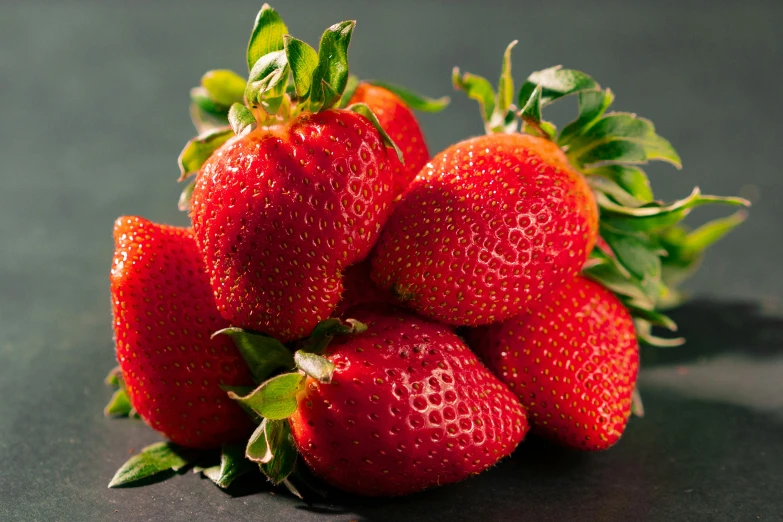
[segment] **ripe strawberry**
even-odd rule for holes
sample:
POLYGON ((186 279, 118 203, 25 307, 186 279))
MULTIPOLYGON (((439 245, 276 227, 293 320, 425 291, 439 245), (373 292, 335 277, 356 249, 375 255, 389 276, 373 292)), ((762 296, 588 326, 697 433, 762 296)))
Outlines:
POLYGON ((553 143, 540 137, 518 134, 495 134, 467 140, 450 147, 436 156, 411 185, 384 229, 373 260, 372 278, 377 284, 397 294, 419 313, 454 325, 477 325, 502 320, 520 313, 554 287, 572 278, 585 262, 597 236, 597 212, 594 198, 583 176, 570 167, 562 151, 553 143))
POLYGON ((310 377, 298 399, 298 409, 289 419, 294 440, 304 460, 316 474, 340 489, 365 495, 402 495, 437 485, 455 482, 486 469, 513 451, 528 429, 524 412, 515 398, 478 360, 455 334, 446 328, 389 307, 355 312, 351 315, 367 324, 368 330, 363 334, 335 338, 325 355, 337 367, 328 385, 310 377))
POLYGON ((197 448, 210 448, 228 442, 240 440, 252 431, 253 425, 244 411, 226 397, 221 385, 252 385, 253 381, 241 356, 228 337, 209 338, 212 333, 229 325, 217 313, 211 289, 190 230, 181 228, 155 224, 138 217, 120 217, 114 227, 115 251, 111 274, 111 288, 117 356, 130 402, 142 418, 153 428, 180 445, 197 448))
POLYGON ((399 301, 395 299, 391 294, 382 290, 375 285, 370 278, 370 262, 366 260, 348 267, 344 272, 342 281, 344 289, 339 303, 332 315, 335 317, 343 317, 350 308, 361 305, 363 306, 375 303, 399 304, 399 301))
POLYGON ((262 331, 285 342, 307 336, 319 321, 329 317, 340 299, 342 270, 367 256, 389 214, 394 193, 387 145, 395 147, 366 105, 355 104, 345 109, 334 109, 348 81, 347 51, 354 22, 342 22, 327 29, 322 38, 319 52, 279 30, 273 38, 264 35, 273 12, 267 5, 259 17, 253 35, 263 39, 264 48, 273 50, 259 56, 252 40, 248 50, 248 63, 254 63, 244 96, 249 106, 235 103, 228 114, 236 137, 214 138, 214 133, 190 142, 181 156, 184 173, 200 170, 192 196, 191 215, 197 243, 206 263, 219 311, 234 326, 262 331), (198 149, 224 143, 213 153, 199 156, 198 149), (290 70, 294 79, 295 97, 286 90, 290 70), (189 166, 189 160, 196 157, 200 160, 189 166))
POLYGON ((422 131, 412 111, 399 96, 387 88, 363 82, 358 85, 351 98, 349 103, 364 103, 373 111, 381 125, 402 152, 404 159, 404 164, 394 157, 390 158, 390 165, 394 174, 394 195, 400 195, 430 159, 422 131))
POLYGON ((577 449, 590 450, 603 450, 615 444, 622 434, 631 411, 631 399, 639 367, 639 355, 633 320, 628 311, 614 294, 599 284, 579 276, 552 292, 527 312, 503 322, 476 329, 471 335, 471 345, 490 369, 516 393, 529 413, 532 427, 535 432, 577 449))

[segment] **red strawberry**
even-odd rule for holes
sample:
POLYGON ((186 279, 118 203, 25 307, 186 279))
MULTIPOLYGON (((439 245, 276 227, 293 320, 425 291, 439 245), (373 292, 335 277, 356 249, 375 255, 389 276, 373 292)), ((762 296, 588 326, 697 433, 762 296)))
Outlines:
POLYGON ((372 277, 377 284, 394 292, 419 313, 454 325, 477 325, 502 320, 518 314, 537 301, 552 288, 572 278, 583 265, 595 242, 597 234, 597 212, 594 198, 582 175, 570 167, 563 152, 549 140, 524 134, 494 134, 467 140, 450 147, 436 156, 411 185, 384 229, 374 257, 372 277))
POLYGON ((471 345, 484 361, 517 395, 528 410, 534 431, 566 445, 585 450, 603 450, 614 444, 622 434, 631 410, 631 399, 639 367, 639 355, 633 320, 627 310, 613 293, 597 283, 580 276, 552 292, 527 312, 504 322, 477 329, 471 336, 471 345))
POLYGON ((336 366, 329 385, 308 377, 303 393, 298 394, 298 409, 289 419, 294 440, 304 460, 316 474, 340 489, 365 495, 402 495, 434 486, 458 481, 489 467, 512 452, 528 430, 525 413, 512 393, 486 369, 457 336, 445 327, 389 307, 363 311, 352 311, 352 316, 367 324, 368 330, 362 334, 335 338, 327 349, 326 358, 336 366))
POLYGON ((343 284, 344 290, 339 304, 332 315, 335 317, 340 317, 344 316, 347 310, 359 305, 366 305, 374 303, 379 303, 398 304, 399 302, 390 294, 378 288, 372 281, 370 277, 370 262, 366 260, 349 267, 345 270, 343 278, 343 284))
MULTIPOLYGON (((233 131, 239 135, 230 139, 209 134, 190 142, 181 157, 184 173, 201 169, 192 196, 191 215, 197 243, 207 266, 218 309, 232 325, 264 332, 285 342, 307 336, 318 322, 330 316, 340 299, 342 270, 369 255, 392 208, 394 175, 390 167, 387 145, 393 145, 366 104, 334 110, 347 83, 348 69, 346 54, 354 22, 343 22, 328 28, 322 38, 320 54, 279 29, 279 49, 258 57, 252 40, 248 52, 248 62, 254 64, 245 94, 249 107, 235 103, 229 113, 233 131), (286 93, 289 70, 293 73, 295 97, 286 93), (210 156, 210 147, 226 142, 210 156)), ((268 21, 270 8, 256 22, 268 21)), ((265 49, 276 42, 264 40, 265 49)), ((254 38, 266 30, 254 31, 254 38)))
POLYGON ((386 88, 366 83, 359 83, 349 103, 364 103, 371 108, 381 125, 404 154, 404 165, 395 157, 391 157, 390 162, 394 175, 394 191, 395 195, 401 194, 429 160, 430 156, 420 127, 412 111, 398 95, 386 88))
POLYGON ((155 224, 138 217, 121 217, 114 223, 115 251, 111 274, 111 284, 116 350, 128 396, 133 407, 150 426, 178 444, 196 448, 211 448, 226 442, 243 440, 253 428, 247 414, 227 397, 220 385, 252 385, 253 381, 241 356, 229 338, 224 336, 210 339, 212 333, 229 325, 217 313, 211 289, 190 230, 181 228, 155 224))

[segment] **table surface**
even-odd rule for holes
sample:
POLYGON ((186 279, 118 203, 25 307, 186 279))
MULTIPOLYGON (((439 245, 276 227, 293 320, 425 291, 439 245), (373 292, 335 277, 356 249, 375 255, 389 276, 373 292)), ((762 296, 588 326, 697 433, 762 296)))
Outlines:
MULTIPOLYGON (((631 421, 624 438, 609 452, 588 455, 567 452, 532 439, 496 468, 466 482, 394 500, 341 499, 331 504, 311 506, 252 482, 229 495, 191 473, 144 488, 109 490, 105 485, 130 453, 159 438, 139 422, 105 420, 100 411, 110 394, 101 381, 113 361, 107 276, 112 253, 111 222, 121 214, 139 214, 157 221, 184 224, 187 219, 176 210, 176 156, 192 133, 187 116, 187 91, 207 68, 243 68, 243 50, 258 2, 171 1, 154 8, 126 2, 32 1, 3 4, 0 19, 0 74, 3 136, 0 142, 0 520, 476 520, 781 520, 783 481, 783 276, 783 184, 779 159, 783 2, 539 2, 532 6, 522 2, 277 2, 292 31, 314 44, 324 26, 351 17, 359 20, 351 50, 353 70, 362 77, 385 78, 437 96, 451 91, 449 78, 452 65, 495 78, 505 44, 518 37, 514 66, 519 81, 525 72, 559 63, 588 71, 617 94, 617 108, 653 117, 660 133, 675 142, 686 164, 682 171, 656 165, 649 170, 662 197, 686 194, 697 179, 704 192, 746 195, 756 203, 744 228, 715 247, 702 270, 689 284, 695 300, 675 313, 689 344, 673 351, 645 350, 640 384, 648 415, 631 421)), ((474 104, 457 95, 445 114, 420 116, 433 152, 481 130, 474 104)), ((695 222, 721 213, 710 209, 699 212, 695 222)))

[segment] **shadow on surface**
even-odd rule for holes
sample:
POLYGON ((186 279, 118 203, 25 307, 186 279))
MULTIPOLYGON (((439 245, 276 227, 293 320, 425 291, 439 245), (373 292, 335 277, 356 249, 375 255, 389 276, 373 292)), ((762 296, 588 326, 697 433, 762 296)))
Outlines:
POLYGON ((758 304, 750 302, 719 302, 704 300, 696 300, 686 304, 668 313, 680 327, 677 333, 686 339, 685 345, 673 348, 642 347, 642 367, 646 368, 662 365, 671 365, 687 363, 703 357, 711 357, 726 353, 737 353, 754 357, 766 357, 783 353, 783 318, 764 314, 758 304))

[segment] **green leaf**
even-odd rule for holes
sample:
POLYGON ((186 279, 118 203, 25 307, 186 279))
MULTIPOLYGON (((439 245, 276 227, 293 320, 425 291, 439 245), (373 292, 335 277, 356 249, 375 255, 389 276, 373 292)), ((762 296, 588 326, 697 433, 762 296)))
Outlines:
POLYGON ((643 285, 648 281, 659 281, 661 274, 661 263, 658 252, 652 250, 649 244, 634 235, 617 233, 601 227, 601 236, 609 245, 620 263, 633 275, 640 279, 643 285))
POLYGON ((680 346, 685 343, 685 338, 662 338, 651 334, 652 327, 650 323, 643 319, 635 319, 635 323, 637 338, 642 342, 648 345, 663 348, 671 348, 680 346))
POLYGON ((632 414, 640 418, 644 418, 644 408, 641 396, 638 390, 638 387, 635 387, 632 393, 631 406, 631 410, 632 414))
POLYGON ((313 109, 324 110, 330 108, 339 98, 346 86, 349 72, 347 51, 356 21, 345 21, 331 26, 323 33, 319 46, 317 67, 312 75, 312 85, 315 91, 309 95, 313 109), (328 90, 324 90, 324 82, 328 86, 328 90))
POLYGON ((614 100, 614 96, 610 89, 604 90, 586 91, 579 93, 579 111, 577 119, 562 129, 557 141, 561 147, 567 147, 572 139, 589 129, 597 120, 603 116, 605 112, 614 100))
POLYGON ((241 103, 234 103, 231 107, 228 115, 230 126, 236 135, 242 135, 250 132, 256 128, 257 124, 256 120, 251 111, 241 103))
POLYGON ((249 332, 240 328, 230 327, 214 333, 213 337, 217 335, 229 335, 245 360, 252 375, 257 383, 264 381, 277 370, 292 370, 295 365, 292 353, 284 345, 274 338, 249 332))
POLYGON ((230 127, 225 127, 206 132, 190 140, 183 149, 178 159, 180 170, 180 182, 200 170, 200 169, 214 151, 224 144, 227 140, 234 135, 230 127))
POLYGON ((382 140, 386 146, 391 147, 394 151, 400 163, 404 164, 404 159, 400 149, 383 128, 375 115, 367 105, 363 103, 356 103, 347 107, 346 109, 361 115, 369 119, 381 136, 382 140))
POLYGON ((131 413, 132 407, 127 392, 123 389, 117 389, 114 393, 106 407, 104 409, 105 416, 127 416, 131 413))
POLYGON ((616 203, 623 206, 635 208, 643 205, 645 202, 639 200, 625 190, 618 184, 612 180, 601 176, 587 176, 587 182, 594 191, 599 191, 606 195, 611 197, 616 203))
POLYGON ((266 425, 265 436, 267 445, 271 453, 271 457, 268 461, 258 464, 261 470, 273 484, 279 484, 285 480, 292 472, 296 463, 297 453, 291 433, 288 421, 268 421, 266 425))
POLYGON ((225 444, 222 447, 220 464, 217 466, 212 466, 201 470, 202 474, 211 480, 222 489, 228 488, 235 479, 254 470, 253 464, 245 458, 245 451, 244 447, 235 445, 225 444))
POLYGON ((678 253, 679 257, 694 258, 701 254, 704 250, 719 240, 746 220, 747 216, 747 212, 743 211, 739 211, 727 217, 716 219, 705 224, 693 231, 688 233, 680 245, 678 253))
POLYGON ((228 70, 211 70, 204 74, 201 80, 201 84, 206 92, 208 97, 217 104, 223 107, 230 107, 233 103, 242 102, 246 84, 246 80, 232 71, 228 70))
POLYGON ((361 333, 367 330, 367 325, 354 319, 348 319, 344 322, 337 318, 330 318, 318 323, 311 333, 310 337, 301 344, 301 349, 308 352, 316 354, 322 354, 333 338, 338 335, 347 335, 361 333))
POLYGON ((648 309, 652 309, 655 307, 657 296, 649 294, 648 290, 642 287, 640 282, 636 279, 625 276, 610 264, 605 263, 596 265, 583 270, 582 274, 601 284, 617 294, 628 297, 637 307, 648 309))
POLYGON ((633 317, 642 319, 653 325, 663 327, 671 331, 677 331, 677 325, 671 318, 655 310, 650 310, 634 306, 626 303, 626 306, 633 317))
POLYGON ((461 75, 459 69, 455 67, 452 74, 452 82, 455 89, 464 91, 468 97, 477 101, 481 108, 483 120, 486 126, 492 118, 495 108, 495 94, 491 84, 486 78, 468 73, 461 75))
POLYGON ((371 80, 366 83, 383 88, 395 94, 410 108, 418 111, 435 113, 441 111, 447 107, 450 102, 449 96, 444 96, 437 99, 418 94, 406 88, 386 82, 374 80, 371 80))
POLYGON ((140 452, 129 459, 116 473, 109 484, 109 488, 117 487, 131 484, 159 473, 171 470, 177 472, 193 461, 194 453, 168 442, 160 442, 143 448, 140 452))
POLYGON ((283 422, 286 421, 263 419, 261 423, 255 430, 249 439, 246 447, 245 454, 248 459, 259 464, 264 463, 268 463, 273 457, 272 449, 267 440, 267 434, 271 424, 283 422))
POLYGON ((307 375, 323 383, 327 384, 331 382, 335 369, 335 364, 324 357, 316 354, 300 350, 294 353, 294 359, 297 367, 307 375))
POLYGON ((190 90, 190 97, 193 103, 194 103, 203 111, 213 116, 226 115, 228 106, 220 104, 211 98, 206 88, 199 86, 200 87, 195 87, 190 90))
POLYGON ((654 127, 651 121, 628 113, 612 113, 598 120, 585 131, 569 142, 568 157, 579 167, 596 163, 645 163, 652 160, 661 160, 669 162, 680 168, 681 164, 680 158, 669 142, 655 133, 654 127))
POLYGON ((208 112, 202 109, 197 103, 193 102, 190 106, 190 114, 191 120, 198 133, 201 134, 219 128, 223 128, 228 125, 227 112, 216 114, 208 112))
POLYGON ((512 73, 511 52, 518 42, 517 40, 513 40, 507 47, 504 53, 500 76, 498 84, 496 107, 495 112, 504 118, 513 102, 514 90, 514 83, 512 73))
POLYGON ((304 100, 308 98, 312 86, 313 76, 318 65, 318 54, 314 49, 304 42, 289 35, 284 35, 284 47, 286 56, 294 79, 295 91, 297 96, 300 100, 304 100))
POLYGON ((694 207, 706 204, 715 203, 727 204, 734 206, 749 206, 749 202, 741 198, 731 197, 708 196, 702 195, 697 186, 687 198, 667 204, 651 203, 635 209, 614 204, 600 193, 596 193, 596 200, 601 200, 599 204, 607 215, 602 217, 602 223, 615 229, 636 232, 649 232, 670 226, 682 220, 694 207))
POLYGON ((520 111, 520 116, 527 122, 537 123, 542 120, 541 113, 542 89, 540 85, 535 87, 528 98, 520 111))
POLYGON ((586 91, 600 89, 598 83, 588 75, 579 71, 568 69, 563 69, 560 65, 532 73, 519 90, 519 106, 524 106, 530 98, 536 87, 540 85, 542 89, 541 105, 545 106, 562 97, 586 91))
POLYGON ((284 49, 283 36, 289 32, 282 19, 275 10, 265 3, 256 18, 247 49, 247 60, 248 70, 252 70, 257 61, 262 57, 272 52, 284 49))
POLYGON ((187 212, 190 210, 190 206, 193 192, 196 185, 196 181, 190 181, 185 187, 181 193, 178 202, 178 208, 180 211, 187 212))
POLYGON ((229 392, 229 397, 248 407, 262 417, 274 420, 287 418, 295 412, 297 407, 297 394, 304 389, 305 376, 299 372, 283 374, 272 378, 263 383, 247 396, 241 397, 233 392, 229 392))
MULTIPOLYGON (((648 178, 644 171, 639 168, 634 166, 618 165, 608 165, 584 170, 585 174, 592 176, 599 176, 612 181, 630 195, 636 200, 642 203, 650 203, 653 199, 653 195, 648 178)), ((632 206, 621 202, 617 201, 627 206, 632 206)), ((593 179, 588 176, 588 180, 593 179)))
POLYGON ((285 86, 288 79, 289 62, 285 51, 281 50, 264 55, 256 62, 251 71, 244 94, 246 102, 253 107, 260 105, 268 113, 272 115, 276 114, 279 102, 285 94, 285 86))
POLYGON ((344 108, 349 105, 352 98, 360 82, 356 76, 349 74, 346 86, 341 96, 341 98, 338 104, 338 108, 344 108))
POLYGON ((105 384, 116 389, 123 387, 123 380, 120 366, 116 366, 111 369, 104 380, 105 384))

